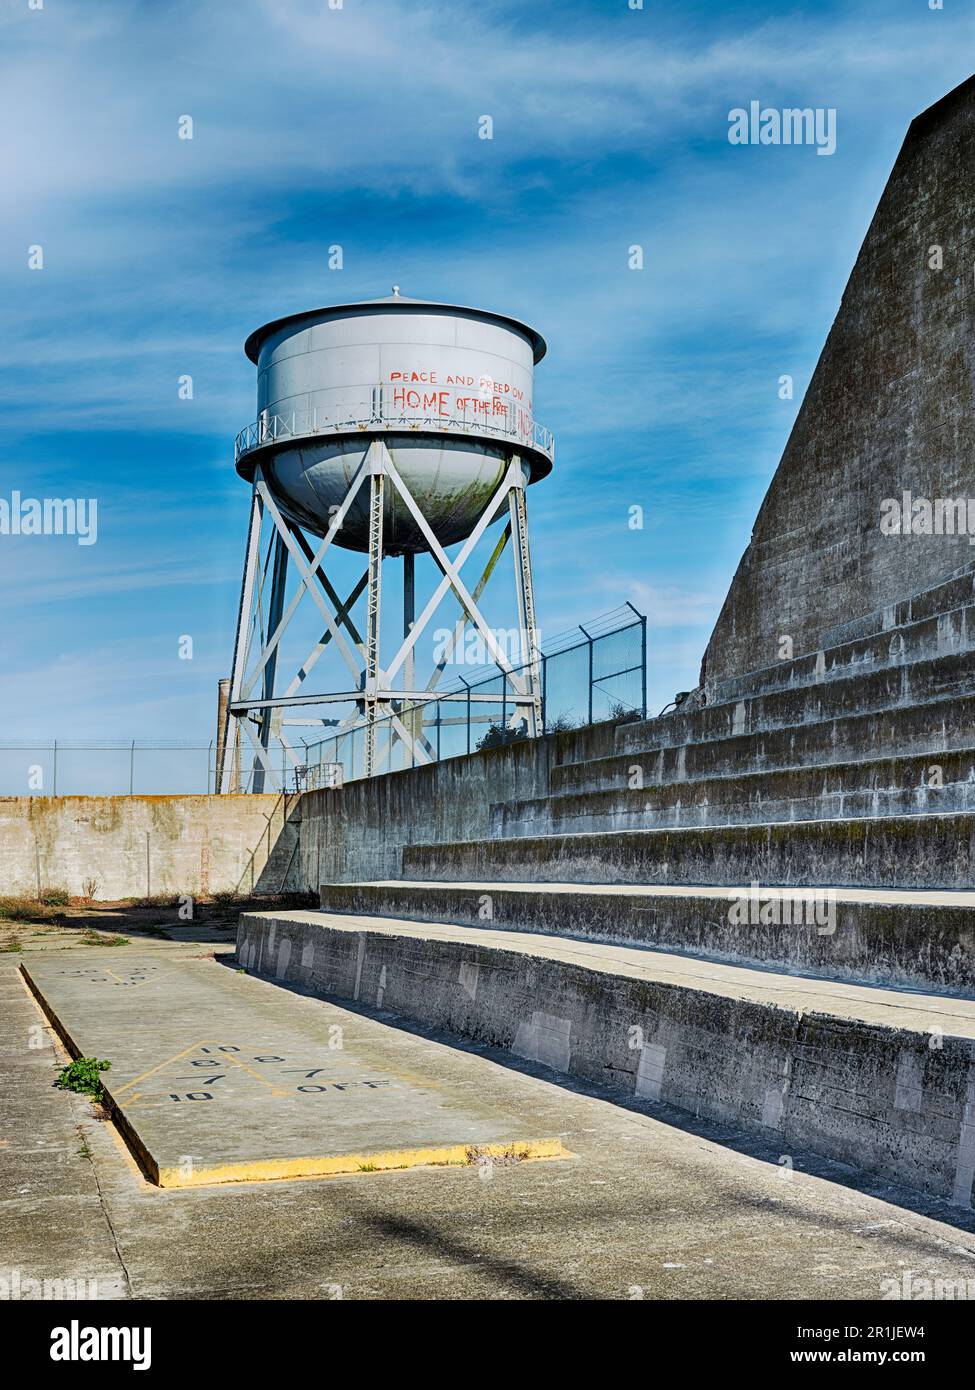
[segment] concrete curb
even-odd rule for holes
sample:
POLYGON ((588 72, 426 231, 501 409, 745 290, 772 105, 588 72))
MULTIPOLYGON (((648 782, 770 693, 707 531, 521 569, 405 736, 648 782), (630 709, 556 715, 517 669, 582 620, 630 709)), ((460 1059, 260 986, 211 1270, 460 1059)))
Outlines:
POLYGON ((821 986, 818 996, 802 982, 755 972, 757 984, 730 967, 694 961, 695 985, 683 985, 662 976, 658 954, 620 948, 600 966, 595 947, 576 943, 572 959, 554 943, 511 933, 502 945, 486 932, 309 913, 242 914, 238 934, 238 958, 247 969, 328 996, 359 1001, 511 1051, 514 1055, 643 1100, 660 1102, 779 1140, 786 1160, 791 1148, 805 1148, 971 1208, 975 1170, 975 1013, 971 1004, 906 995, 898 997, 837 985, 821 986), (884 1026, 885 1009, 904 1026, 884 1026), (790 1006, 789 985, 804 986, 790 1006), (592 963, 579 964, 588 949, 592 963))
POLYGON ((842 979, 952 993, 975 994, 975 893, 916 894, 862 890, 827 890, 830 898, 804 904, 800 892, 764 887, 665 889, 651 886, 416 882, 391 881, 321 885, 320 900, 324 911, 504 929, 687 952, 728 962, 765 964, 842 979), (739 926, 732 919, 732 894, 747 920, 739 926), (829 908, 835 919, 823 928, 815 914, 829 908), (777 910, 762 911, 787 897, 790 913, 777 910))

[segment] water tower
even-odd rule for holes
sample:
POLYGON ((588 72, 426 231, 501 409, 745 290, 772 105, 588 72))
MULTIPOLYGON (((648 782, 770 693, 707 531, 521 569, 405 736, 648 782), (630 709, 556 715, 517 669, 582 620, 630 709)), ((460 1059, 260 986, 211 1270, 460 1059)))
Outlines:
POLYGON ((252 486, 251 514, 232 672, 219 741, 218 786, 231 791, 241 754, 254 759, 253 788, 281 785, 281 770, 267 755, 273 734, 295 763, 287 725, 313 723, 315 708, 352 709, 342 721, 319 716, 319 726, 363 729, 365 775, 377 771, 376 728, 379 721, 409 747, 411 763, 430 758, 417 703, 453 698, 436 690, 443 659, 421 692, 415 682, 417 644, 442 601, 451 597, 459 603, 453 649, 472 625, 504 680, 504 711, 510 725, 524 721, 531 735, 539 731, 542 698, 524 489, 552 471, 554 437, 533 419, 533 368, 546 352, 543 338, 526 324, 502 314, 407 298, 395 287, 388 298, 310 310, 272 321, 249 335, 244 350, 258 368, 258 418, 236 438, 235 468, 252 486), (520 660, 512 661, 482 616, 478 601, 505 547, 513 552, 513 606, 521 643, 520 660), (281 670, 280 645, 299 601, 307 593, 325 630, 306 660, 290 671, 281 670), (402 561, 403 612, 395 650, 381 651, 384 565, 394 557, 402 561), (336 547, 366 556, 361 578, 344 600, 329 576, 336 547), (504 517, 504 528, 482 574, 470 585, 460 571, 491 523, 504 517), (311 672, 326 647, 340 655, 347 673, 332 689, 317 689, 311 672), (415 556, 430 555, 441 577, 417 616, 415 596, 415 556), (289 564, 299 580, 297 590, 286 603, 289 564), (445 549, 459 542, 461 547, 451 559, 445 549), (270 523, 265 553, 261 536, 270 523))

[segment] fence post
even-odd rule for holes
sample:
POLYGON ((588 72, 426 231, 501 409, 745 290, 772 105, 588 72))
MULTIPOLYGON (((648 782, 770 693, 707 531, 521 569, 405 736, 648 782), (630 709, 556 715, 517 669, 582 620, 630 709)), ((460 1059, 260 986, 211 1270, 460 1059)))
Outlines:
POLYGON ((643 720, 647 717, 647 616, 640 613, 630 601, 626 599, 625 604, 633 613, 637 619, 641 628, 641 706, 643 720))
POLYGON ((541 715, 542 733, 546 732, 547 706, 547 658, 545 654, 541 652, 542 678, 541 703, 541 715))
POLYGON ((470 754, 471 750, 471 688, 469 683, 461 676, 460 678, 465 687, 466 693, 466 745, 467 753, 470 754))
POLYGON ((130 768, 129 791, 130 797, 134 792, 134 763, 135 741, 133 740, 130 747, 130 768))
POLYGON ((593 639, 584 627, 579 623, 580 630, 586 638, 588 643, 588 724, 592 725, 593 719, 593 639))
POLYGON ((55 798, 57 795, 57 741, 55 738, 53 746, 53 787, 52 794, 55 798))

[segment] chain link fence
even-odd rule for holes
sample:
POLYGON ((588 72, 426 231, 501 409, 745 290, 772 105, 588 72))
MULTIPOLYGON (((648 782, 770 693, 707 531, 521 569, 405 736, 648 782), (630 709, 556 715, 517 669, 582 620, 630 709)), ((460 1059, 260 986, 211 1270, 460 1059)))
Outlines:
MULTIPOLYGON (((54 740, 48 743, 8 742, 0 745, 0 795, 19 796, 204 794, 216 792, 216 744, 199 745, 169 741, 54 740)), ((540 655, 542 731, 547 732, 580 727, 614 717, 647 717, 647 630, 645 617, 629 604, 549 641, 540 655)), ((379 773, 461 755, 527 736, 527 725, 518 716, 509 677, 479 668, 429 699, 401 705, 394 717, 411 736, 406 742, 397 734, 393 718, 379 721, 375 735, 379 773)), ((360 725, 318 740, 271 741, 267 753, 280 783, 277 788, 264 778, 267 791, 336 786, 364 776, 365 728, 360 725)), ((253 755, 243 743, 232 779, 236 790, 251 792, 255 779, 253 755)))
MULTIPOLYGON (((628 604, 593 622, 577 627, 547 643, 540 655, 542 729, 545 733, 580 727, 614 717, 647 717, 647 619, 628 604)), ((517 709, 509 680, 494 669, 492 674, 477 673, 442 690, 437 698, 401 706, 394 717, 410 736, 408 741, 398 736, 393 717, 376 722, 377 770, 384 772, 471 753, 478 749, 528 736, 524 721, 511 725, 517 709), (418 743, 424 752, 417 758, 418 743)), ((298 775, 299 785, 327 786, 364 777, 366 729, 360 726, 305 745, 305 765, 298 775)), ((514 667, 516 677, 528 668, 514 667)))
MULTIPOLYGON (((175 741, 60 740, 43 743, 25 741, 0 743, 0 796, 87 796, 203 794, 215 792, 216 742, 205 745, 175 741)), ((273 742, 268 752, 286 787, 293 788, 292 763, 284 746, 273 742)), ((248 764, 240 770, 240 790, 250 791, 254 773, 248 764)))

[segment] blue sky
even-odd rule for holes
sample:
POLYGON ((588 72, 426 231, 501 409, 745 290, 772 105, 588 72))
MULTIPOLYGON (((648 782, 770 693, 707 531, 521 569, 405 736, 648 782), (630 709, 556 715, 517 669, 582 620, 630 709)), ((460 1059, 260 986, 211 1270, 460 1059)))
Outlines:
POLYGON ((4 0, 0 10, 0 108, 5 132, 0 231, 2 494, 98 497, 98 544, 82 548, 69 537, 0 537, 5 659, 0 672, 4 738, 211 739, 216 678, 229 671, 248 496, 232 467, 232 436, 254 416, 255 377, 241 344, 254 326, 292 310, 386 294, 395 280, 407 295, 492 307, 536 324, 550 344, 536 377, 536 415, 557 434, 556 471, 529 495, 542 638, 630 600, 651 618, 651 705, 695 683, 701 654, 910 119, 971 73, 975 20, 968 0, 793 4, 648 0, 641 12, 622 0, 550 0, 544 3, 348 0, 336 11, 321 0, 43 0, 4 0), (729 110, 750 103, 837 108, 838 151, 825 159, 808 147, 733 147, 727 140, 729 110), (44 246, 44 271, 27 270, 27 246, 44 246), (627 247, 645 246, 645 270, 628 269, 627 247), (494 117, 494 141, 477 140, 478 116, 494 117), (794 376, 796 400, 779 400, 778 378, 794 376), (343 245, 344 269, 328 271, 327 248, 343 245), (180 115, 193 115, 194 140, 177 140, 180 115), (194 400, 178 400, 178 377, 193 375, 194 400), (645 529, 627 528, 632 505, 645 507, 645 529), (193 636, 193 661, 177 656, 183 634, 193 636))

